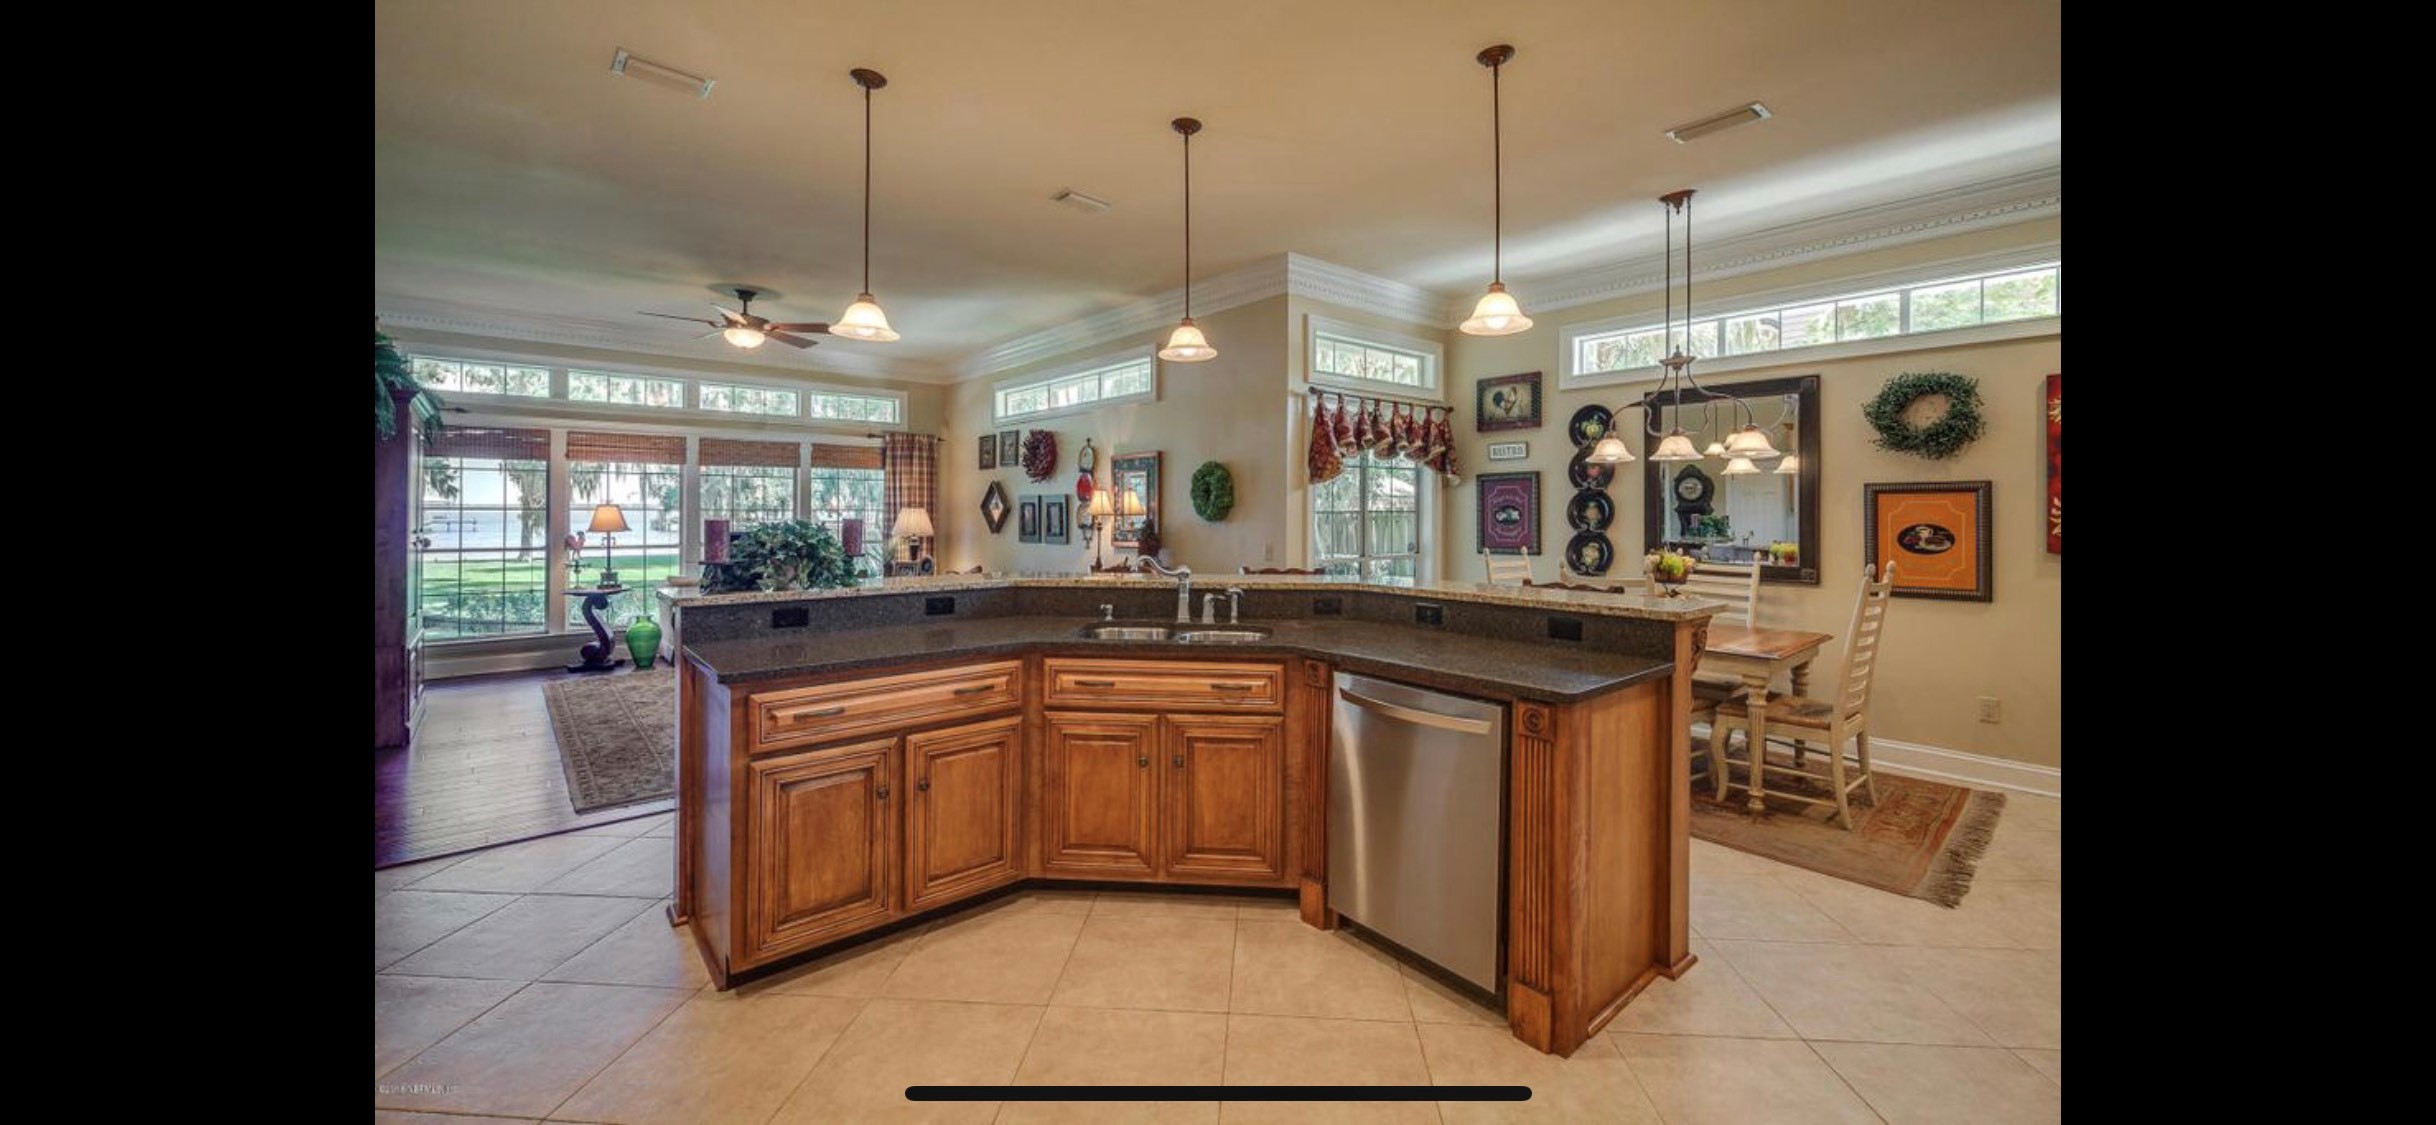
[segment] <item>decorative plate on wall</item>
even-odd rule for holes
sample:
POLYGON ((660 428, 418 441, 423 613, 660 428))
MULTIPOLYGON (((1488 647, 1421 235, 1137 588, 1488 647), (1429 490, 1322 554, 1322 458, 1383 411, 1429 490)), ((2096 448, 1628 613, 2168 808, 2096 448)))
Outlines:
POLYGON ((1582 531, 1573 536, 1566 548, 1565 557, 1568 568, 1577 574, 1593 576, 1605 574, 1613 559, 1613 550, 1609 540, 1601 531, 1582 531))
POLYGON ((1593 447, 1587 445, 1578 449, 1569 462, 1568 475, 1571 484, 1578 489, 1604 490, 1613 479, 1615 472, 1613 465, 1591 463, 1586 460, 1593 447))
POLYGON ((1577 493, 1568 504, 1567 515, 1570 526, 1577 531, 1604 531, 1611 524, 1614 514, 1613 504, 1606 493, 1597 491, 1583 491, 1577 493))
POLYGON ((1607 408, 1596 403, 1581 408, 1574 413, 1569 423, 1568 432, 1571 439, 1577 446, 1586 446, 1596 442, 1606 435, 1612 423, 1612 414, 1607 408))

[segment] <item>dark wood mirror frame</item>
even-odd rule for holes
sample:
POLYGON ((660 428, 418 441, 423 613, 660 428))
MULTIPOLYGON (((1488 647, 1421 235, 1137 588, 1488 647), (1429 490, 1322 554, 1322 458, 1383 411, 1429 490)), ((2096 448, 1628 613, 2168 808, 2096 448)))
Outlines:
MULTIPOLYGON (((1718 392, 1686 391, 1681 398, 1684 406, 1727 397, 1726 392, 1745 398, 1793 394, 1798 396, 1796 453, 1801 460, 1796 497, 1799 565, 1762 564, 1762 583, 1819 586, 1820 535, 1819 496, 1821 434, 1818 375, 1809 375, 1732 383, 1717 383, 1718 392)), ((1644 486, 1644 554, 1665 540, 1665 518, 1671 507, 1664 502, 1663 463, 1649 460, 1660 438, 1647 433, 1652 408, 1672 407, 1675 396, 1648 392, 1642 398, 1644 486)))
MULTIPOLYGON (((1161 508, 1162 474, 1162 452, 1155 451, 1117 455, 1111 461, 1110 487, 1121 490, 1124 479, 1131 474, 1145 475, 1145 515, 1163 540, 1168 535, 1161 508)), ((1115 520, 1111 535, 1111 544, 1116 547, 1139 548, 1139 525, 1120 513, 1115 520)), ((1112 503, 1120 498, 1112 495, 1112 503)))

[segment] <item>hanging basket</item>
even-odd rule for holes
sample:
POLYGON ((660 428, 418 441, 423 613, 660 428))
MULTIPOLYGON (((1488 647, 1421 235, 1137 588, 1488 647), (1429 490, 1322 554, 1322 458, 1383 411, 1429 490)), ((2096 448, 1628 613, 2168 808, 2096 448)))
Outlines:
POLYGON ((1966 445, 1982 436, 1986 425, 1976 379, 1947 372, 1903 373, 1889 379, 1877 395, 1863 406, 1864 417, 1877 433, 1876 444, 1881 449, 1939 460, 1955 457, 1966 445), (1944 415, 1929 425, 1914 427, 1903 416, 1915 401, 1933 395, 1945 397, 1948 405, 1944 415))

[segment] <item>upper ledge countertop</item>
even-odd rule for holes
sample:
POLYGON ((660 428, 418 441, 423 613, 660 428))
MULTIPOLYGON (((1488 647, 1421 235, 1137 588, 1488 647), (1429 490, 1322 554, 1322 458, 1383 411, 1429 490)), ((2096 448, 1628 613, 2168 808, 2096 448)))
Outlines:
MULTIPOLYGON (((1347 578, 1213 573, 1193 575, 1204 590, 1236 586, 1269 590, 1367 590, 1472 603, 1528 607, 1561 608, 1570 613, 1674 621, 1703 619, 1726 607, 1723 603, 1694 597, 1661 598, 1446 581, 1405 584, 1370 583, 1347 578)), ((659 598, 676 604, 713 606, 770 602, 787 602, 883 594, 924 593, 1005 588, 1152 589, 1172 590, 1176 580, 1144 574, 1001 573, 870 579, 857 586, 805 591, 704 594, 697 588, 660 587, 659 598)))
POLYGON ((767 636, 686 645, 686 654, 706 666, 722 683, 751 683, 875 667, 922 659, 1015 655, 1038 650, 1055 655, 1129 657, 1155 654, 1171 658, 1221 661, 1299 655, 1327 659, 1343 670, 1458 692, 1562 704, 1586 699, 1668 673, 1672 662, 1568 645, 1462 637, 1459 645, 1435 629, 1352 620, 1290 620, 1245 623, 1271 628, 1271 636, 1260 643, 1199 645, 1091 640, 1077 635, 1090 618, 1009 616, 855 630, 845 645, 838 634, 767 636))

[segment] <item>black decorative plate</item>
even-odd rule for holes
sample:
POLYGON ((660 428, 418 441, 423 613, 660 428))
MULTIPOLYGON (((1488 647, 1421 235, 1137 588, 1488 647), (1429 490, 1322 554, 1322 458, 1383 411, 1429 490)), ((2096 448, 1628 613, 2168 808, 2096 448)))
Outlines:
POLYGON ((1605 574, 1613 559, 1613 548, 1607 537, 1600 531, 1581 531, 1572 537, 1566 548, 1565 557, 1568 568, 1576 574, 1596 576, 1605 574))
POLYGON ((1614 514, 1613 504, 1606 493, 1599 491, 1582 491, 1575 494, 1567 507, 1567 515, 1570 526, 1577 531, 1603 531, 1611 524, 1614 514))
POLYGON ((1612 422, 1611 412, 1604 406, 1593 404, 1581 408, 1572 415, 1568 430, 1571 440, 1578 446, 1588 446, 1605 436, 1612 422))
POLYGON ((1594 464, 1585 460, 1593 447, 1586 445, 1578 449, 1569 462, 1568 469, 1569 480, 1575 489, 1605 490, 1614 478, 1615 466, 1608 464, 1594 464))

